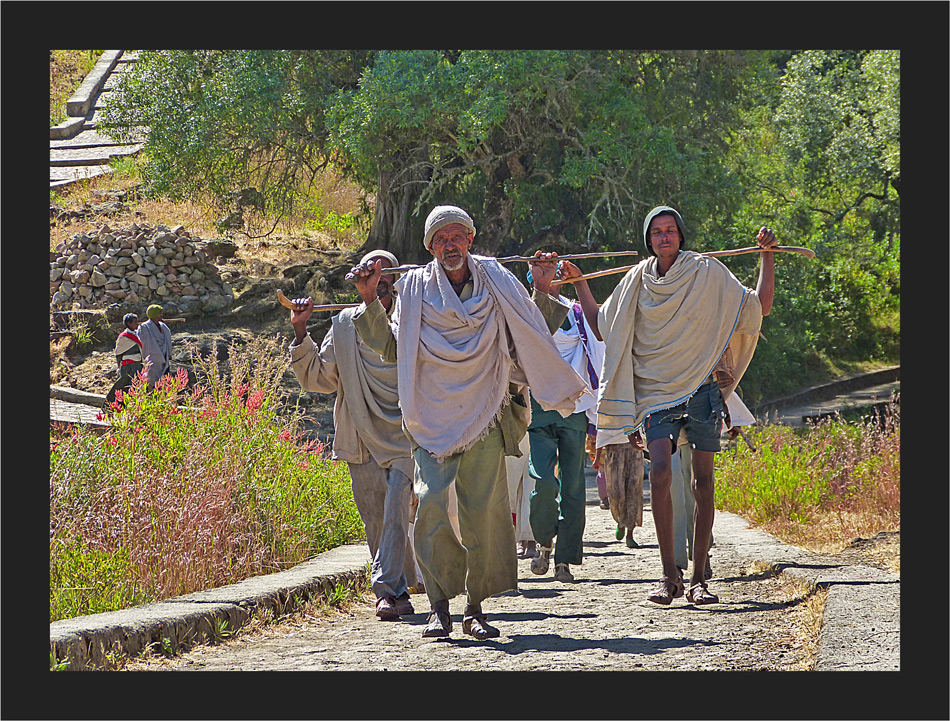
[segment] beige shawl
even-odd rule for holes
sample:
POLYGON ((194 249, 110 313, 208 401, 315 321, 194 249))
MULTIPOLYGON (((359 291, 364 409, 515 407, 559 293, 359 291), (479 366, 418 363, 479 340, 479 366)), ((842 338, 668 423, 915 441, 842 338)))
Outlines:
POLYGON ((344 310, 332 319, 332 325, 318 354, 309 335, 300 346, 291 347, 292 368, 306 391, 328 393, 335 391, 333 457, 350 462, 363 463, 367 461, 367 452, 377 464, 385 468, 395 467, 411 478, 414 470, 410 443, 403 429, 398 393, 396 364, 385 361, 359 340, 352 317, 358 308, 344 310))
POLYGON ((727 345, 732 349, 735 382, 721 390, 727 399, 743 375, 753 355, 761 322, 761 305, 756 294, 743 286, 719 260, 690 251, 681 251, 665 277, 656 276, 656 257, 648 258, 629 271, 600 309, 598 325, 607 345, 598 404, 598 447, 606 445, 620 433, 629 434, 639 429, 647 414, 683 403, 706 381, 727 345))
POLYGON ((473 295, 464 301, 454 292, 442 266, 435 259, 422 268, 410 271, 397 282, 398 304, 393 320, 398 348, 400 401, 407 430, 415 442, 439 460, 472 447, 498 421, 510 400, 509 381, 521 388, 530 384, 532 395, 545 410, 555 409, 565 417, 573 412, 576 400, 587 390, 584 383, 558 353, 542 315, 517 278, 492 258, 469 255, 467 260, 473 279, 473 295))

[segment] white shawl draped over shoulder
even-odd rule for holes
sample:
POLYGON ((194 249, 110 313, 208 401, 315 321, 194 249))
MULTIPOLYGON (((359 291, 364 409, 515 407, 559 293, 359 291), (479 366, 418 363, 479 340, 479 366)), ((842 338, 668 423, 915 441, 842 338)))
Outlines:
POLYGON ((439 460, 472 447, 498 422, 510 399, 509 383, 531 387, 532 395, 545 410, 555 409, 565 417, 573 412, 576 400, 585 392, 585 384, 558 353, 542 314, 513 274, 492 258, 468 254, 467 260, 475 288, 471 297, 463 302, 453 289, 441 265, 435 260, 404 275, 397 283, 397 308, 393 318, 398 352, 397 364, 400 399, 405 427, 415 442, 439 460))
POLYGON ((664 277, 656 276, 656 257, 647 258, 629 271, 600 309, 598 323, 606 348, 598 405, 598 447, 605 445, 622 433, 629 434, 640 428, 647 414, 677 405, 687 400, 709 376, 726 347, 730 346, 733 354, 735 382, 722 390, 724 398, 728 398, 748 366, 754 351, 762 318, 761 305, 756 294, 743 286, 719 260, 690 251, 682 251, 664 277), (744 307, 741 332, 737 332, 744 307))
POLYGON ((575 406, 574 413, 585 411, 591 424, 596 423, 596 408, 599 379, 603 363, 604 351, 604 343, 596 338, 581 314, 579 319, 575 313, 575 301, 560 295, 560 302, 571 309, 568 314, 569 327, 567 331, 559 328, 553 335, 553 339, 561 356, 585 382, 590 393, 580 398, 575 406), (583 334, 581 330, 579 324, 583 324, 583 334), (591 369, 595 378, 591 378, 591 369))

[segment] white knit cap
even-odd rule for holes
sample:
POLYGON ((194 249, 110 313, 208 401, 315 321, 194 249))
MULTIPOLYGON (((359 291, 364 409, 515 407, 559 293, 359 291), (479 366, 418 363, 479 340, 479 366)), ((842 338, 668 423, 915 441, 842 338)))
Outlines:
POLYGON ((359 264, 361 265, 372 258, 381 258, 388 259, 391 263, 392 267, 398 267, 399 263, 395 256, 391 253, 385 250, 378 249, 369 252, 362 257, 359 264))
POLYGON ((445 205, 441 206, 436 206, 430 213, 426 221, 425 228, 424 244, 426 248, 431 250, 432 237, 436 231, 449 224, 458 223, 466 227, 474 234, 475 228, 472 218, 462 209, 456 206, 445 205))

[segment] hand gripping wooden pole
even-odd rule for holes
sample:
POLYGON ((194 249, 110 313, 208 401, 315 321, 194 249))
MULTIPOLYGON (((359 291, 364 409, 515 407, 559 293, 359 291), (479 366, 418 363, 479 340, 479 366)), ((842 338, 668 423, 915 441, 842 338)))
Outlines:
MULTIPOLYGON (((337 304, 317 305, 313 306, 313 311, 336 311, 359 306, 361 303, 352 303, 348 304, 337 304)), ((291 310, 296 310, 296 307, 293 302, 284 295, 281 290, 277 289, 277 297, 280 304, 291 310)))

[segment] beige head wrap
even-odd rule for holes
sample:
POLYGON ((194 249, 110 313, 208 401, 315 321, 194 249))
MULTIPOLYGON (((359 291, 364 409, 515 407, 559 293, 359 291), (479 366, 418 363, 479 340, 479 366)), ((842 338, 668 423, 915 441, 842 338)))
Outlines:
POLYGON ((475 227, 472 218, 462 209, 456 206, 444 205, 442 206, 436 206, 430 213, 426 221, 425 228, 424 244, 427 249, 431 249, 432 237, 436 231, 445 226, 454 223, 458 223, 467 227, 474 235, 475 227))

